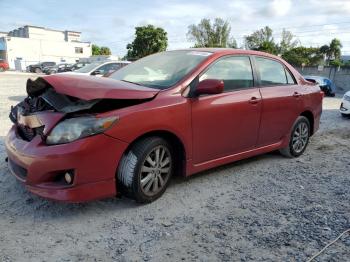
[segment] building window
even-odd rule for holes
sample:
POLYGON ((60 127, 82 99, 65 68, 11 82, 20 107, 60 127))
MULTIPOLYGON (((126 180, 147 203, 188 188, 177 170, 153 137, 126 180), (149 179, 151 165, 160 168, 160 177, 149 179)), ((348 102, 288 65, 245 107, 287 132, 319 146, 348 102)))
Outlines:
POLYGON ((83 52, 83 48, 81 47, 75 47, 75 53, 80 54, 84 53, 83 52))

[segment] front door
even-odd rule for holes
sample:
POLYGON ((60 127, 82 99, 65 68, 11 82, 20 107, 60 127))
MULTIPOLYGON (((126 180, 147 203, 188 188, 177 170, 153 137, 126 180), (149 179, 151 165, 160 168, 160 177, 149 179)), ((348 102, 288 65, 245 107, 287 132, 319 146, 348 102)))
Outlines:
POLYGON ((205 79, 218 79, 224 81, 224 93, 213 95, 205 95, 192 99, 192 121, 193 143, 193 159, 196 164, 252 149, 256 146, 259 128, 261 107, 261 96, 258 88, 254 87, 254 80, 249 56, 230 56, 218 59, 203 72, 199 77, 199 82, 205 79))

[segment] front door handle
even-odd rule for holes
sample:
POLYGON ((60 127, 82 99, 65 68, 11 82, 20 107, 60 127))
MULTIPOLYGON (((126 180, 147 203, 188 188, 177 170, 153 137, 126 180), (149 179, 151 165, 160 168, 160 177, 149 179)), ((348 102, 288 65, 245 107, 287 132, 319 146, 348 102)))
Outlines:
POLYGON ((249 101, 250 104, 257 104, 258 103, 260 99, 254 96, 255 97, 251 97, 251 99, 249 101))
POLYGON ((302 94, 297 92, 294 92, 293 97, 296 97, 297 98, 302 96, 302 94))

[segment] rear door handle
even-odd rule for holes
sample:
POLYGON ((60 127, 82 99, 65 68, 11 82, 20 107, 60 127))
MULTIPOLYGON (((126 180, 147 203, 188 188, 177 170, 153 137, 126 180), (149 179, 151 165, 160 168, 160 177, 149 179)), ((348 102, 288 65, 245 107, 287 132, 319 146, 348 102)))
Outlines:
POLYGON ((297 98, 302 96, 302 94, 297 92, 294 92, 293 97, 296 97, 297 98))
POLYGON ((258 103, 260 99, 259 99, 256 97, 251 97, 251 100, 250 98, 249 103, 253 104, 257 104, 258 103))

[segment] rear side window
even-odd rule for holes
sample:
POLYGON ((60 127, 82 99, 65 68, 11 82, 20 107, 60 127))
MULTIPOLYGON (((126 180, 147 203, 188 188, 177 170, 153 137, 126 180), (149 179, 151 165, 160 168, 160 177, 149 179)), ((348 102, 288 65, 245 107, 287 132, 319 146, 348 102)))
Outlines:
POLYGON ((280 63, 276 61, 273 60, 260 57, 256 57, 256 63, 259 70, 260 74, 261 85, 265 86, 278 85, 294 84, 294 81, 292 77, 289 72, 285 70, 284 66, 280 63), (290 83, 287 82, 288 74, 290 78, 290 83))
POLYGON ((219 60, 212 65, 200 76, 199 81, 206 79, 216 79, 224 81, 224 91, 229 91, 241 89, 248 88, 253 86, 253 76, 252 69, 249 57, 241 56, 233 56, 229 57, 226 57, 219 60))

